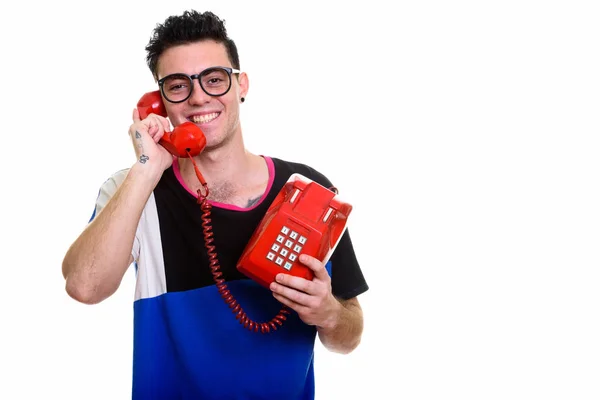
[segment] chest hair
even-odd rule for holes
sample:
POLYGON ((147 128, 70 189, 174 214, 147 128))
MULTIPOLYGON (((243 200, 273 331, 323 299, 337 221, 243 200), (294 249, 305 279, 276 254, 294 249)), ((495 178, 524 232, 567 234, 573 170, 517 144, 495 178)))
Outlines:
POLYGON ((212 201, 228 204, 232 204, 239 207, 248 208, 252 206, 258 202, 262 196, 267 185, 261 185, 249 188, 237 187, 229 182, 224 182, 209 187, 210 192, 208 198, 212 201))

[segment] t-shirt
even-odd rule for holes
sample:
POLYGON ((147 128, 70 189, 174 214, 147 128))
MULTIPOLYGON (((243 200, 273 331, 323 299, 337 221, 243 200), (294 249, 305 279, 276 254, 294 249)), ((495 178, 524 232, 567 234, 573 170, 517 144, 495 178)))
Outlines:
MULTIPOLYGON (((271 399, 304 400, 313 399, 315 391, 314 360, 315 327, 303 323, 292 309, 281 327, 268 333, 254 332, 244 328, 218 291, 210 269, 210 262, 204 242, 202 210, 197 202, 197 194, 189 190, 184 183, 175 158, 172 167, 168 168, 148 199, 137 228, 132 252, 136 270, 136 283, 134 305, 134 332, 132 399, 226 399, 231 400, 271 399)), ((235 266, 247 243, 272 202, 292 174, 298 173, 326 187, 334 186, 325 176, 307 165, 264 156, 269 172, 268 188, 259 201, 246 208, 211 201, 210 222, 213 242, 222 274, 228 289, 248 316, 255 322, 269 322, 282 307, 269 290, 240 273, 235 266)), ((351 242, 350 231, 348 227, 326 265, 332 280, 333 295, 340 299, 352 298, 368 290, 351 242)), ((113 195, 128 173, 126 169, 116 173, 102 185, 92 219, 113 195)))

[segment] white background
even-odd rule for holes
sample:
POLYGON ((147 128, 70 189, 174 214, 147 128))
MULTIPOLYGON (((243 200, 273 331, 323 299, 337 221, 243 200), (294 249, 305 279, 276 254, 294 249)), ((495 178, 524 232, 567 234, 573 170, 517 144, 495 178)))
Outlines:
POLYGON ((133 152, 127 134, 131 112, 141 94, 156 87, 145 64, 144 48, 156 23, 194 6, 222 15, 239 47, 242 69, 250 75, 250 91, 242 108, 242 125, 248 148, 253 152, 304 162, 327 174, 355 207, 350 228, 371 291, 360 297, 366 318, 362 345, 351 355, 334 355, 316 347, 317 399, 596 399, 600 398, 599 248, 600 232, 599 191, 600 17, 593 1, 484 1, 347 2, 169 1, 163 2, 14 2, 0 11, 2 114, 3 138, 1 214, 3 283, 1 292, 0 398, 121 399, 130 398, 133 278, 130 270, 117 294, 97 306, 80 305, 66 295, 60 266, 65 252, 90 217, 99 185, 113 172, 133 164, 133 152))

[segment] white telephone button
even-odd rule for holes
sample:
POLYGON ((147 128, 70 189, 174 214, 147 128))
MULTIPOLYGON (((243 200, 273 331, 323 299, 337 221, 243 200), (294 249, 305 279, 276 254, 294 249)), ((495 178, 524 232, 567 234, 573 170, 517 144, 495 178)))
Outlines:
POLYGON ((297 241, 301 244, 305 244, 307 239, 303 236, 300 236, 300 239, 297 241))
POLYGON ((271 252, 270 251, 267 255, 267 258, 272 261, 275 257, 275 254, 271 252))

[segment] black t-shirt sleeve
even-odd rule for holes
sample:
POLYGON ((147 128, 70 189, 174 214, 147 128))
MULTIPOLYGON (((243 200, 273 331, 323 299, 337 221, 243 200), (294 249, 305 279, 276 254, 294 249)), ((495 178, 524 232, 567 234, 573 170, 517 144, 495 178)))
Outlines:
POLYGON ((335 250, 330 259, 331 263, 331 270, 332 292, 338 298, 345 300, 355 297, 368 290, 368 286, 364 277, 356 256, 350 236, 349 229, 346 229, 335 250))

